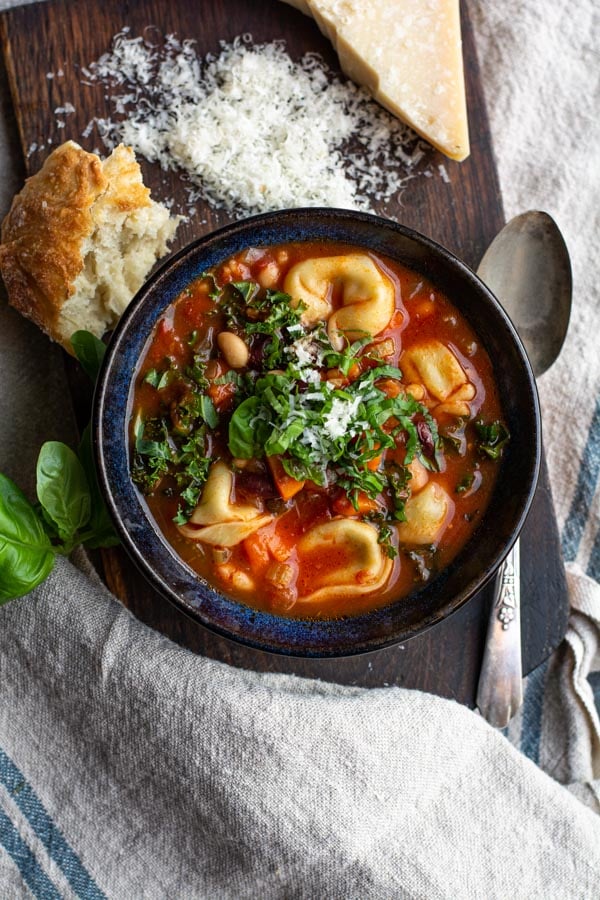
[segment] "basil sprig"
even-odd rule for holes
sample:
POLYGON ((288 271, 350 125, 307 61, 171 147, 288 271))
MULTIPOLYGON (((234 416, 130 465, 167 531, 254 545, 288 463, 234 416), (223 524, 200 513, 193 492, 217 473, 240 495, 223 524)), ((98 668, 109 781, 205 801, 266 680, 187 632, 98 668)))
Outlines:
MULTIPOLYGON (((89 424, 84 431, 77 453, 60 441, 48 441, 41 446, 36 468, 36 489, 38 504, 34 507, 11 479, 0 473, 0 605, 31 591, 45 579, 53 569, 57 555, 68 555, 79 543, 90 549, 115 545, 119 542, 100 492, 92 454, 89 424)), ((104 344, 88 332, 78 332, 72 336, 72 345, 85 371, 94 379, 99 371, 104 351, 104 344)))
POLYGON ((43 523, 27 499, 17 486, 6 475, 0 474, 0 605, 33 589, 47 577, 54 565, 55 554, 43 523))

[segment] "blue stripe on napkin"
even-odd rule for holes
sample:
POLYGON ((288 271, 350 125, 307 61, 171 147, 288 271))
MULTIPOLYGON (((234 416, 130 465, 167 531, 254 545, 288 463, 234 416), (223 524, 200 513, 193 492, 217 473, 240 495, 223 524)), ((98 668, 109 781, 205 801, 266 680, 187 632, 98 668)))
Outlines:
POLYGON ((25 882, 36 899, 41 900, 61 900, 60 894, 40 866, 30 848, 22 839, 11 821, 1 808, 0 811, 0 842, 16 864, 25 882))
POLYGON ((568 517, 565 524, 562 535, 562 548, 566 560, 571 561, 577 557, 580 543, 586 524, 590 507, 600 475, 600 396, 595 409, 581 461, 577 483, 568 517))
POLYGON ((5 752, 0 747, 0 781, 7 789, 12 799, 26 818, 51 858, 61 870, 75 893, 86 900, 106 900, 104 893, 100 890, 58 828, 55 824, 23 774, 5 752))
POLYGON ((597 710, 600 716, 600 671, 596 671, 598 672, 593 672, 588 675, 588 680, 592 689, 597 710))
POLYGON ((594 542, 588 562, 587 575, 595 580, 600 581, 600 527, 596 534, 594 542))
POLYGON ((522 713, 521 742, 520 746, 521 752, 535 763, 539 765, 539 754, 541 738, 545 681, 549 661, 547 660, 527 676, 522 713))

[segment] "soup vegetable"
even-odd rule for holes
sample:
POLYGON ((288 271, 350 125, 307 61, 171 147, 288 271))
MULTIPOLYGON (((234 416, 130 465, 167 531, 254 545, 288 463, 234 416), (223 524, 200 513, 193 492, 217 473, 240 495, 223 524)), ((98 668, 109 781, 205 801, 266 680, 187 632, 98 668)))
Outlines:
POLYGON ((160 529, 182 559, 217 589, 253 607, 291 616, 334 617, 358 614, 409 594, 448 564, 472 534, 490 498, 500 456, 507 440, 490 361, 469 324, 441 292, 416 272, 356 247, 330 243, 301 242, 272 247, 247 249, 192 282, 162 316, 151 338, 135 382, 131 426, 131 473, 160 529))

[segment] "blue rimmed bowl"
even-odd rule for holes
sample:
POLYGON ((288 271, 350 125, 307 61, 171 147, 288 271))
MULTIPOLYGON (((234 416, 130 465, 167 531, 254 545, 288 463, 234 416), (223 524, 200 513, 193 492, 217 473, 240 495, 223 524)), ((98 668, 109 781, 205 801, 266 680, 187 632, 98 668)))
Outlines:
POLYGON ((118 324, 108 348, 96 390, 93 419, 94 446, 101 487, 119 535, 129 555, 151 584, 168 600, 198 622, 220 634, 259 649, 296 656, 320 657, 343 656, 380 649, 418 634, 455 612, 480 590, 500 565, 522 528, 535 491, 541 457, 541 430, 539 404, 533 374, 520 339, 497 300, 474 273, 452 253, 415 231, 379 217, 351 211, 313 208, 270 213, 235 223, 196 241, 169 259, 140 290, 118 324), (224 596, 186 565, 164 538, 131 478, 128 427, 136 372, 158 320, 186 286, 201 273, 248 247, 305 240, 329 240, 353 244, 391 258, 424 275, 448 296, 473 327, 492 360, 504 416, 511 434, 490 504, 473 536, 447 568, 408 598, 365 614, 335 620, 298 620, 258 611, 224 596))

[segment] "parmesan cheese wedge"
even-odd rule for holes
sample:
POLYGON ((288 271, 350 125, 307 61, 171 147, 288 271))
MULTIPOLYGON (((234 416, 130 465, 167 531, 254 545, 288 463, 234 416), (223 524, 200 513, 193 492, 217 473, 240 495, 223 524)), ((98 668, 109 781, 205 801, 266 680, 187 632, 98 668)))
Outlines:
POLYGON ((329 38, 337 51, 342 69, 351 78, 368 89, 378 102, 403 121, 434 146, 452 159, 463 160, 470 154, 462 54, 459 0, 285 0, 301 11, 313 16, 322 32, 329 38))

